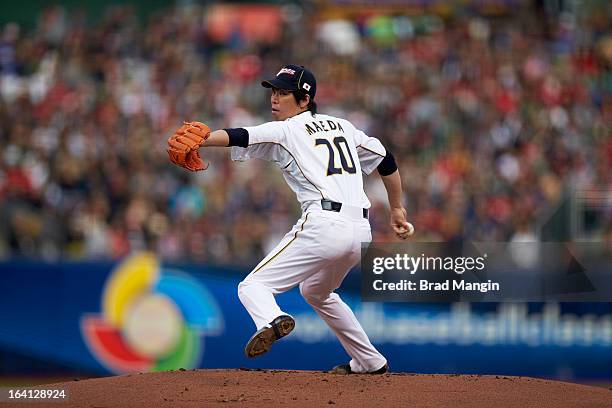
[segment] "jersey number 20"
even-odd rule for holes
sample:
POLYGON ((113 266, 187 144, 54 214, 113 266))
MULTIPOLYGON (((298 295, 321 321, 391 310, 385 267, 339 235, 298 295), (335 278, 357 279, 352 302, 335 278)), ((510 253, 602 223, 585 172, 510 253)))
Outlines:
POLYGON ((340 136, 334 138, 333 141, 334 148, 329 140, 320 138, 315 140, 315 145, 325 145, 329 151, 329 157, 327 175, 340 174, 342 173, 342 169, 348 173, 352 174, 356 173, 355 163, 351 154, 347 141, 344 137, 340 136), (342 168, 335 167, 335 151, 337 150, 341 162, 342 168), (344 153, 344 149, 342 149, 341 144, 344 144, 347 153, 350 160, 350 166, 344 153))

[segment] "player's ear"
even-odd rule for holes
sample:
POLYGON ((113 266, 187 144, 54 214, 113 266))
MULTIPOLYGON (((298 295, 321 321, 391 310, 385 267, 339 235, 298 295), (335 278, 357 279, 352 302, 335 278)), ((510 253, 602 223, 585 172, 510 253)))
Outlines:
POLYGON ((307 108, 310 102, 310 95, 307 94, 306 93, 304 98, 300 100, 299 104, 300 108, 307 108))

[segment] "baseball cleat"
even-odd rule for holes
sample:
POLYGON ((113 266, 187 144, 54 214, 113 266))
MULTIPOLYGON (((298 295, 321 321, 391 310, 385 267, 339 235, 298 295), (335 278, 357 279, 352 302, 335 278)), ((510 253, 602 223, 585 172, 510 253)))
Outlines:
POLYGON ((342 364, 344 365, 339 365, 333 368, 329 373, 342 375, 355 374, 359 374, 378 375, 388 373, 389 369, 388 364, 385 364, 384 366, 377 370, 365 373, 356 373, 352 371, 349 364, 342 364))
POLYGON ((290 315, 281 315, 275 319, 267 326, 257 331, 249 340, 245 348, 245 355, 249 358, 253 358, 264 354, 268 352, 275 341, 288 335, 295 328, 295 321, 290 315))

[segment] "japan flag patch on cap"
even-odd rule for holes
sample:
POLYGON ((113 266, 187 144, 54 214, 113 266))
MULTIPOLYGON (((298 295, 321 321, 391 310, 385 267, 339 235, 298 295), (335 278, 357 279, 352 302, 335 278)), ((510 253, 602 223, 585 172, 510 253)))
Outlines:
POLYGON ((308 83, 304 83, 302 86, 306 91, 310 91, 311 87, 308 83))

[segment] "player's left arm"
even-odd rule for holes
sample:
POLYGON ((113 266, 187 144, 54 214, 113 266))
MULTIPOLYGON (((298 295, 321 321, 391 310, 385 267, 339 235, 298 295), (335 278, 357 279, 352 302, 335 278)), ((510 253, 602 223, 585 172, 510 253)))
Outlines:
POLYGON ((208 169, 208 164, 204 163, 200 156, 199 151, 200 147, 228 147, 234 145, 248 144, 248 132, 244 129, 224 129, 211 131, 209 127, 203 123, 199 122, 185 122, 182 126, 175 131, 170 137, 167 142, 168 146, 167 151, 171 162, 188 170, 193 171, 199 171, 208 169))
POLYGON ((229 147, 236 146, 245 148, 253 144, 270 143, 275 143, 280 144, 284 141, 285 133, 285 125, 281 122, 269 122, 256 126, 237 128, 229 128, 212 131, 199 147, 229 147))
POLYGON ((202 147, 229 147, 230 139, 228 132, 224 129, 219 129, 221 130, 216 130, 211 132, 209 138, 203 143, 202 147))
POLYGON ((209 136, 203 141, 199 147, 230 147, 233 145, 248 145, 248 132, 242 128, 237 129, 223 129, 217 130, 210 132, 209 136))
MULTIPOLYGON (((168 147, 167 151, 172 162, 191 171, 205 170, 208 166, 200 157, 199 149, 203 147, 238 147, 247 148, 251 146, 259 151, 260 156, 263 151, 260 146, 284 145, 287 130, 284 122, 269 122, 256 126, 240 128, 231 128, 212 131, 206 124, 199 122, 186 122, 178 129, 172 135, 168 140, 168 147)), ((269 153, 272 149, 263 149, 269 153)))

